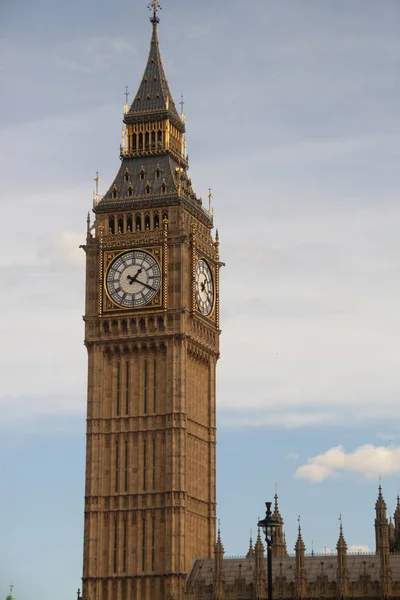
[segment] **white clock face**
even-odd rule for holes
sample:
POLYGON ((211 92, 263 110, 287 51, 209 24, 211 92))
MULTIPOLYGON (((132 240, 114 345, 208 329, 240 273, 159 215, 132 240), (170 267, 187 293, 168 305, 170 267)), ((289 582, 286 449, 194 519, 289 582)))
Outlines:
POLYGON ((120 306, 126 308, 137 308, 148 304, 155 296, 160 288, 161 278, 160 268, 158 263, 152 255, 142 251, 130 251, 121 255, 112 262, 107 272, 106 283, 108 292, 113 301, 120 306))
POLYGON ((202 258, 197 262, 195 280, 196 294, 196 299, 199 310, 204 316, 208 316, 212 311, 214 303, 214 287, 211 270, 206 262, 202 258))

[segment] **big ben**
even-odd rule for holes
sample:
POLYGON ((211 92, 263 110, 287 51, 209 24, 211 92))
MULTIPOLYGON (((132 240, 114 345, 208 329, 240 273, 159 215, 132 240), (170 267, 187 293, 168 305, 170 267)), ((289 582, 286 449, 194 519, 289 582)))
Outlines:
POLYGON ((155 0, 150 4, 152 30, 150 50, 143 77, 133 103, 125 106, 119 172, 106 194, 95 198, 93 225, 89 219, 86 245, 86 282, 85 339, 88 355, 88 384, 83 586, 83 600, 181 600, 187 575, 196 557, 212 557, 215 539, 216 479, 216 366, 219 355, 219 240, 212 235, 213 217, 194 192, 188 170, 184 116, 178 112, 170 92, 162 63, 158 39, 159 3, 155 0))

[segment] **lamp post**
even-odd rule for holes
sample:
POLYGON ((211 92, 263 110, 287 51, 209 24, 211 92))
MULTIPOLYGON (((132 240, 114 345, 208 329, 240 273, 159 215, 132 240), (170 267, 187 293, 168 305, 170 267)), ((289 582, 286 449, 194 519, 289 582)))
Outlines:
POLYGON ((262 528, 265 538, 267 545, 267 560, 268 582, 268 600, 273 600, 272 585, 272 552, 271 548, 273 541, 273 535, 274 531, 279 525, 278 521, 272 516, 271 507, 272 502, 266 502, 266 514, 264 519, 258 522, 258 526, 262 528))

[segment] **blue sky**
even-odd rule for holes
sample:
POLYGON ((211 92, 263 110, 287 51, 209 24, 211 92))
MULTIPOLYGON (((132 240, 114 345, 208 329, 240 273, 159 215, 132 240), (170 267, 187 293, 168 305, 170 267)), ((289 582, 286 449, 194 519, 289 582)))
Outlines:
MULTIPOLYGON (((300 513, 307 550, 323 551, 336 545, 340 512, 348 545, 374 548, 374 506, 380 472, 389 510, 393 511, 400 478, 399 286, 399 107, 400 6, 397 0, 284 0, 224 1, 164 0, 160 33, 164 64, 176 102, 185 94, 191 176, 198 194, 204 198, 212 186, 216 225, 220 229, 222 259, 227 265, 222 274, 222 352, 218 372, 218 510, 227 555, 246 553, 249 535, 277 483, 290 551, 293 547, 300 513)), ((5 1, 0 6, 0 77, 2 89, 0 119, 0 200, 3 213, 0 260, 3 293, 0 297, 0 505, 2 540, 0 551, 0 595, 6 596, 8 582, 14 580, 17 598, 71 598, 80 584, 82 547, 86 363, 83 335, 84 258, 78 247, 84 240, 86 215, 91 206, 95 172, 99 169, 104 192, 117 170, 125 84, 135 94, 146 61, 150 35, 146 1, 5 1)))

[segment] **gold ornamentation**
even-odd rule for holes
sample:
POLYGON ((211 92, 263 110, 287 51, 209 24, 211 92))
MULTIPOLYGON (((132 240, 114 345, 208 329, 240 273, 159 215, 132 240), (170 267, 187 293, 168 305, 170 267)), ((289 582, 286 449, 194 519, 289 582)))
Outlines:
MULTIPOLYGON (((161 247, 148 247, 140 248, 134 247, 135 252, 144 252, 151 255, 157 262, 163 275, 163 281, 157 293, 149 303, 136 309, 131 308, 126 309, 114 303, 108 292, 106 282, 106 276, 102 277, 102 281, 100 287, 100 294, 102 297, 102 306, 104 301, 104 311, 115 313, 125 316, 127 312, 131 311, 138 315, 141 311, 146 312, 151 309, 159 308, 163 308, 163 291, 165 297, 165 261, 163 258, 163 251, 161 247), (163 269, 160 268, 163 264, 163 269)), ((132 251, 132 248, 125 248, 122 252, 118 250, 102 252, 101 256, 102 268, 102 274, 106 273, 111 264, 118 256, 122 255, 126 252, 132 251)))
POLYGON ((102 293, 103 277, 103 240, 104 226, 99 226, 99 273, 98 296, 98 308, 99 316, 101 319, 103 308, 103 297, 102 293))
POLYGON ((163 286, 164 300, 163 305, 165 312, 168 307, 168 226, 169 222, 167 218, 163 218, 163 252, 164 256, 163 267, 163 286))

